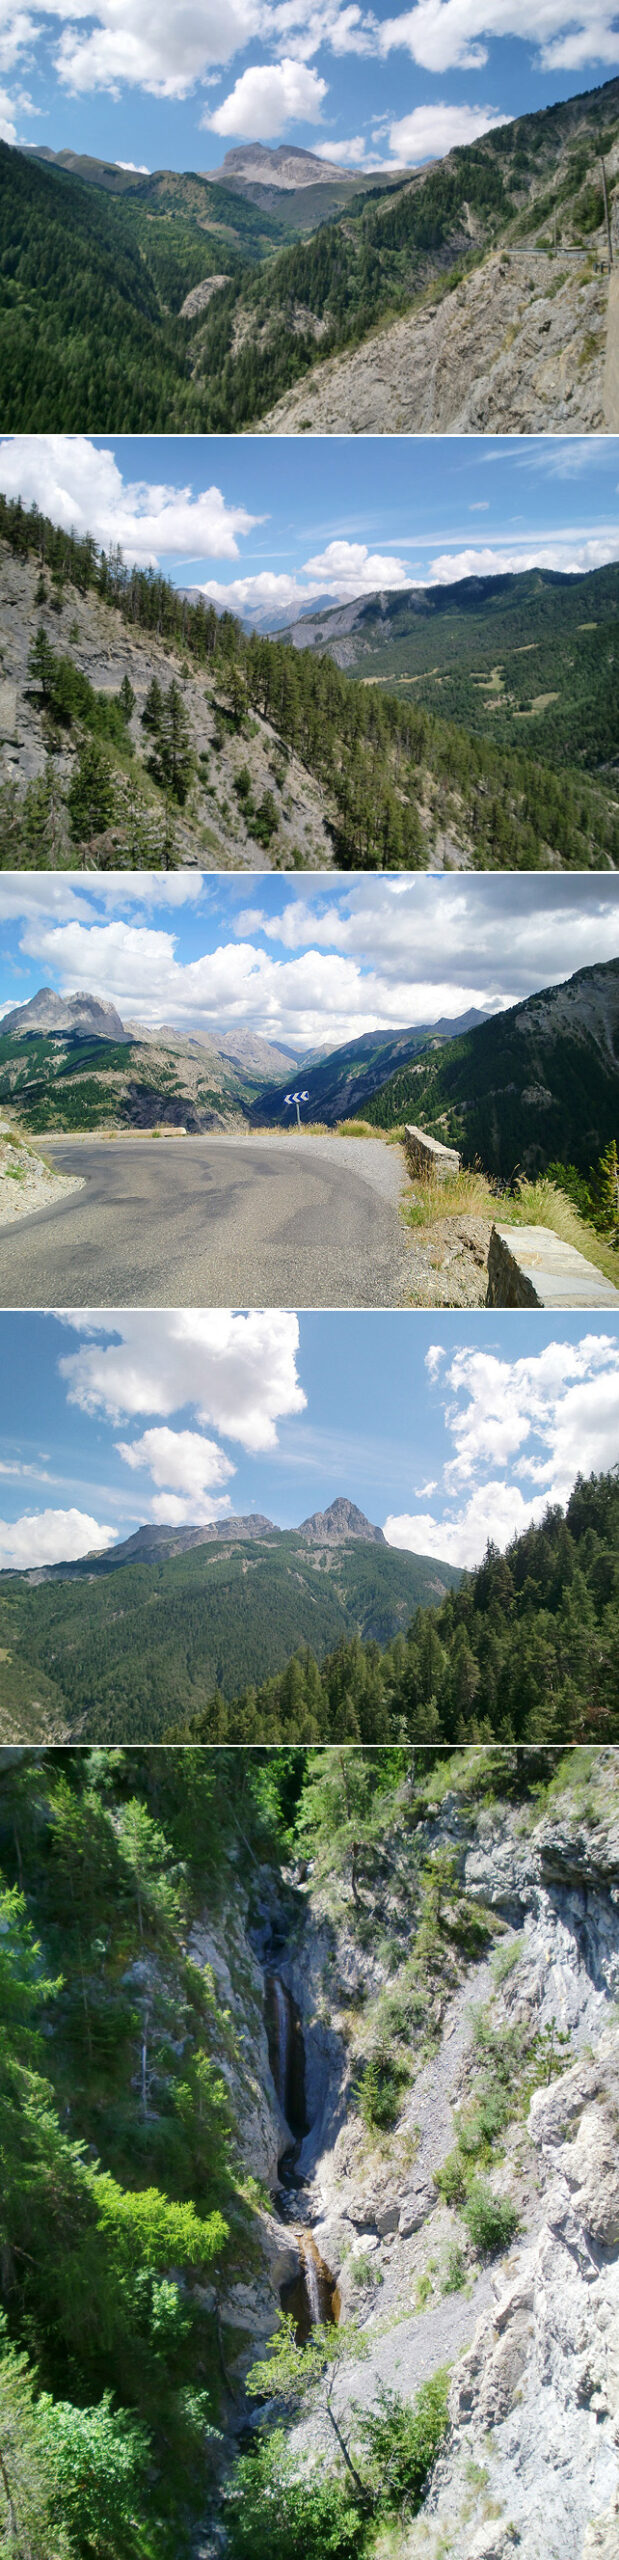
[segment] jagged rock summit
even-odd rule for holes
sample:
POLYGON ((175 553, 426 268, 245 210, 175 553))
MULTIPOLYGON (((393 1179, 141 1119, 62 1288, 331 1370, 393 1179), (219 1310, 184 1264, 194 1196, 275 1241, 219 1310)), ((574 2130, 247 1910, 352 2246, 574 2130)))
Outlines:
POLYGON ((266 1516, 255 1513, 247 1516, 230 1516, 203 1524, 176 1528, 171 1525, 143 1525, 130 1537, 108 1551, 108 1561, 112 1564, 161 1561, 216 1539, 241 1540, 274 1534, 274 1524, 266 1516))
POLYGON ((382 1529, 370 1523, 362 1512, 348 1498, 340 1497, 335 1499, 325 1512, 317 1512, 300 1523, 300 1534, 309 1539, 324 1544, 337 1544, 352 1537, 369 1542, 386 1544, 382 1529))
POLYGON ((359 186, 361 172, 354 169, 345 169, 301 147, 283 144, 271 149, 260 144, 254 143, 233 147, 226 153, 220 168, 202 173, 212 181, 216 179, 223 185, 235 182, 266 184, 284 191, 295 190, 301 187, 349 180, 354 185, 359 186))
POLYGON ((3 1017, 0 1023, 1 1034, 21 1036, 36 1031, 47 1033, 76 1030, 114 1041, 125 1041, 129 1036, 113 1003, 99 1000, 84 990, 65 998, 59 997, 48 987, 42 987, 32 998, 3 1017))

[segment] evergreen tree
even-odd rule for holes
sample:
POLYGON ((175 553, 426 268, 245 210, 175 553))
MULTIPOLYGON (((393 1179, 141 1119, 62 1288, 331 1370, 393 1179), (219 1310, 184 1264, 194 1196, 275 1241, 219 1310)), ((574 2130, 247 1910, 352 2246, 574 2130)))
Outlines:
POLYGON ((119 700, 123 718, 128 727, 135 707, 136 697, 126 672, 123 676, 119 692, 119 700))
POLYGON ((73 839, 79 846, 87 848, 92 838, 103 833, 113 820, 116 812, 117 796, 112 770, 109 761, 95 738, 86 740, 79 752, 67 796, 67 805, 73 839))

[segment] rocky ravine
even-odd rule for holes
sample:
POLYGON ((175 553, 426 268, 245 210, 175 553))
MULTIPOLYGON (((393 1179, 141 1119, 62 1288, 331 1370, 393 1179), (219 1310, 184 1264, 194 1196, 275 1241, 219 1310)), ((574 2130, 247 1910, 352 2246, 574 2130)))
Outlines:
POLYGON ((618 385, 619 306, 606 273, 599 271, 591 257, 557 259, 525 249, 517 252, 497 250, 440 301, 431 301, 371 335, 356 351, 315 366, 250 432, 282 435, 306 430, 321 434, 387 434, 604 432, 619 427, 618 385))
MULTIPOLYGON (((604 2560, 614 2560, 619 2544, 619 1946, 619 1763, 609 1751, 573 1755, 568 1780, 541 1817, 531 1805, 480 1803, 465 1787, 422 1818, 406 1785, 381 1846, 378 1882, 362 1896, 361 1927, 348 1883, 311 1876, 303 1883, 257 1871, 251 1911, 239 1894, 222 1935, 205 1926, 194 1934, 193 1955, 212 1964, 221 1996, 234 2017, 245 2062, 236 2090, 245 2159, 274 2195, 274 2211, 262 2215, 263 2272, 236 2286, 220 2309, 233 2435, 256 2409, 243 2398, 243 2374, 270 2334, 282 2289, 307 2265, 308 2237, 328 2278, 337 2282, 336 2310, 357 2320, 365 2353, 339 2370, 336 2407, 343 2423, 351 2401, 371 2403, 381 2382, 408 2398, 439 2365, 451 2365, 451 2429, 420 2517, 376 2546, 386 2560, 604 2560), (421 1865, 448 1851, 455 1861, 463 1909, 486 1920, 486 1947, 473 1959, 456 1954, 432 2000, 424 2034, 410 2044, 411 2081, 393 2134, 368 2136, 354 2101, 354 2073, 375 2036, 380 2004, 396 1980, 384 1946, 399 1940, 401 1964, 415 1947, 411 1897, 421 1865), (474 2087, 473 2013, 481 2009, 497 2035, 514 2033, 524 2052, 551 2029, 550 2077, 513 2116, 489 2167, 492 2188, 517 2206, 519 2226, 508 2255, 487 2264, 469 2252, 457 2209, 444 2203, 434 2181, 455 2141, 456 2111, 474 2087), (278 2162, 294 2142, 294 2069, 283 2082, 273 2017, 273 1979, 286 2006, 289 2038, 303 2041, 306 2134, 297 2125, 291 2196, 277 2190, 278 2162), (466 2280, 448 2288, 449 2253, 464 2240, 466 2280), (280 2100, 292 2088, 287 2125, 280 2100)), ((292 2418, 290 2443, 300 2456, 332 2460, 333 2438, 318 2408, 292 2418)), ((204 2554, 222 2549, 220 2525, 200 2545, 204 2554)))

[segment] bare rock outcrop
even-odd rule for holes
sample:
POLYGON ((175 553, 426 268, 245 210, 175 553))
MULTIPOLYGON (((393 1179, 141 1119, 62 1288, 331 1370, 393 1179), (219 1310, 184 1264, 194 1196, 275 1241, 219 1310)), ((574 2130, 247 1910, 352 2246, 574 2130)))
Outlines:
POLYGON ((275 435, 311 431, 320 434, 388 434, 600 432, 613 423, 604 413, 609 306, 608 278, 590 258, 557 260, 531 252, 496 251, 440 300, 415 307, 408 315, 372 333, 359 348, 313 367, 250 432, 275 435))

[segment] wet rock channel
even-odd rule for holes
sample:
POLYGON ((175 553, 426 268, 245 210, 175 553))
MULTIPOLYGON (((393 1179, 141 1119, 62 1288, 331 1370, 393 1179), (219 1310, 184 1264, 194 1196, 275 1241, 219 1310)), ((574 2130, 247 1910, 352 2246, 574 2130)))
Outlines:
POLYGON ((311 2227, 305 2219, 307 2208, 307 2182, 300 2162, 303 2144, 311 2129, 307 2108, 304 2028, 294 1995, 279 1973, 267 1972, 265 1979, 265 2020, 270 2066, 285 2136, 278 2162, 278 2186, 273 2200, 276 2215, 293 2229, 299 2252, 298 2273, 280 2286, 281 2309, 294 2318, 298 2344, 304 2343, 314 2326, 339 2319, 339 2296, 336 2282, 317 2247, 311 2227))

